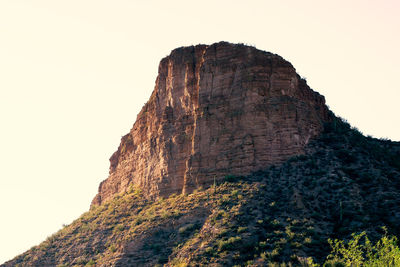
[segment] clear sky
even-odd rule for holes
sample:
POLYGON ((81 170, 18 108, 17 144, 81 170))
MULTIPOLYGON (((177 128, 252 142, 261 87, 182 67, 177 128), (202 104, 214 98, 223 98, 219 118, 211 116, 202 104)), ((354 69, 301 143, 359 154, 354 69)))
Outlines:
POLYGON ((400 95, 400 0, 274 1, 207 1, 60 0, 0 0, 0 252, 0 264, 37 244, 88 209, 100 182, 107 177, 109 164, 108 159, 117 148, 121 137, 129 131, 139 111, 153 90, 159 61, 177 47, 202 43, 209 44, 219 41, 239 42, 253 45, 260 49, 279 54, 292 63, 300 75, 306 78, 311 87, 325 96, 330 108, 366 134, 400 141, 399 105, 400 95))

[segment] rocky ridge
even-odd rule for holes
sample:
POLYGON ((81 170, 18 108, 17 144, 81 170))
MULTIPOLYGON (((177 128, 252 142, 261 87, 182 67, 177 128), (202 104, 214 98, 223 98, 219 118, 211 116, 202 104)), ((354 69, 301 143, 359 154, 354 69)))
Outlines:
POLYGON ((141 188, 148 197, 155 198, 173 193, 188 193, 196 188, 206 187, 227 174, 245 175, 273 164, 282 162, 295 155, 302 153, 306 144, 322 131, 323 123, 331 120, 324 97, 310 89, 291 64, 279 56, 247 46, 221 42, 211 45, 201 45, 179 48, 172 51, 170 55, 161 60, 154 90, 149 100, 142 109, 130 132, 122 138, 119 148, 110 159, 110 173, 108 178, 99 185, 99 192, 92 202, 92 206, 102 204, 117 194, 126 192, 131 185, 141 188))

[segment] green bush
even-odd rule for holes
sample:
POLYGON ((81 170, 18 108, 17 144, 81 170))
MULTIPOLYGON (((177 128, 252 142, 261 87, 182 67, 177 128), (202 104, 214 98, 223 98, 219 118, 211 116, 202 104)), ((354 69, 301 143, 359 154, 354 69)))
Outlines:
POLYGON ((383 266, 392 267, 400 266, 400 249, 397 244, 397 238, 394 236, 389 237, 385 235, 378 241, 374 244, 369 240, 365 232, 358 234, 352 234, 352 239, 347 242, 347 243, 341 240, 328 240, 328 241, 333 251, 328 256, 324 266, 330 267, 337 266, 359 266, 374 267, 383 266))
POLYGON ((188 224, 186 225, 185 225, 179 228, 178 232, 183 235, 187 234, 196 228, 196 225, 194 224, 188 224))
POLYGON ((246 227, 238 227, 237 232, 238 233, 242 233, 247 231, 249 229, 246 227))
POLYGON ((92 266, 96 264, 94 260, 93 259, 89 260, 86 264, 86 266, 92 266))
POLYGON ((221 240, 218 242, 218 246, 220 251, 226 250, 230 250, 234 248, 241 240, 241 237, 239 236, 235 236, 237 237, 231 237, 227 240, 221 240))
POLYGON ((235 182, 239 181, 242 177, 241 176, 231 175, 226 175, 224 180, 227 182, 235 182))
POLYGON ((213 255, 214 254, 214 250, 213 247, 208 247, 205 249, 205 253, 209 255, 213 255))

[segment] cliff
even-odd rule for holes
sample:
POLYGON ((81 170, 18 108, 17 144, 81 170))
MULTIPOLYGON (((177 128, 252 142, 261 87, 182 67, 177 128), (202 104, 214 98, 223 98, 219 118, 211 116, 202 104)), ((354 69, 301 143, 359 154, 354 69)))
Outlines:
POLYGON ((110 159, 111 163, 109 177, 100 184, 98 193, 91 205, 98 205, 118 194, 126 192, 131 185, 142 189, 146 196, 153 198, 170 195, 172 193, 188 193, 194 189, 212 184, 214 180, 229 174, 246 175, 275 163, 280 163, 295 155, 302 153, 306 144, 321 132, 323 123, 330 120, 324 97, 311 90, 306 83, 296 72, 293 66, 279 56, 252 47, 221 42, 211 45, 200 45, 175 49, 165 58, 161 60, 154 90, 149 100, 142 109, 130 132, 122 138, 120 146, 110 159))

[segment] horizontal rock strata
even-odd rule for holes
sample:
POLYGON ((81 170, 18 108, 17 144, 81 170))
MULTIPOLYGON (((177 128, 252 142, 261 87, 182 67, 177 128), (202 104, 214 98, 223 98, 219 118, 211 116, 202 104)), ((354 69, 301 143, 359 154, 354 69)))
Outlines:
POLYGON ((111 164, 109 177, 100 184, 99 191, 91 205, 98 205, 111 198, 116 194, 125 192, 133 185, 140 188, 149 197, 165 196, 174 193, 187 193, 198 187, 212 184, 215 179, 220 179, 229 174, 244 175, 276 163, 282 162, 295 155, 302 153, 306 143, 321 132, 323 123, 330 120, 324 97, 310 89, 291 64, 277 55, 258 50, 252 47, 221 42, 210 46, 202 45, 178 48, 160 62, 155 88, 149 100, 142 109, 130 132, 122 138, 120 146, 110 159, 111 164))

